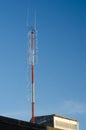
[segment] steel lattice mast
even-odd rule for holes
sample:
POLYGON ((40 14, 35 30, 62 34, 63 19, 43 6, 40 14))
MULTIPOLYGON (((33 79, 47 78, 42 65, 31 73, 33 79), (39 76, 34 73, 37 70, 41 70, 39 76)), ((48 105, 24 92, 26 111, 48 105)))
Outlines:
POLYGON ((32 102, 32 115, 31 122, 34 123, 35 123, 35 113, 34 115, 35 111, 34 113, 35 109, 34 111, 35 107, 34 109, 35 103, 35 87, 34 89, 35 85, 35 79, 34 81, 35 77, 34 79, 35 75, 34 72, 35 68, 34 70, 35 62, 35 60, 37 64, 37 59, 38 59, 37 55, 38 51, 38 49, 37 45, 38 47, 37 42, 37 33, 36 28, 34 29, 33 27, 29 32, 29 40, 30 38, 29 45, 29 63, 31 67, 31 84, 32 94, 31 92, 32 95, 31 96, 32 100, 31 98, 32 102))
POLYGON ((34 97, 34 31, 32 29, 31 34, 31 46, 32 58, 31 69, 32 73, 31 71, 32 75, 32 123, 35 123, 34 110, 34 102, 35 104, 34 97))

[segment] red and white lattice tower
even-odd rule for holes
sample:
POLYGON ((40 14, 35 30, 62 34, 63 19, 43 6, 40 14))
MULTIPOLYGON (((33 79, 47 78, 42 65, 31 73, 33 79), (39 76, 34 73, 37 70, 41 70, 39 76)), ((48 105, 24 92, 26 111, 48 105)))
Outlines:
POLYGON ((31 82, 32 94, 31 99, 32 97, 32 115, 31 122, 34 123, 35 123, 35 119, 34 110, 35 101, 35 97, 34 94, 35 96, 35 91, 34 87, 35 83, 34 76, 34 69, 35 61, 37 61, 37 54, 38 50, 37 45, 37 33, 36 28, 34 29, 33 27, 29 32, 30 43, 29 46, 29 62, 31 66, 31 82))
POLYGON ((32 123, 36 122, 35 121, 34 112, 34 102, 35 104, 34 97, 34 31, 31 31, 31 43, 32 57, 32 123))

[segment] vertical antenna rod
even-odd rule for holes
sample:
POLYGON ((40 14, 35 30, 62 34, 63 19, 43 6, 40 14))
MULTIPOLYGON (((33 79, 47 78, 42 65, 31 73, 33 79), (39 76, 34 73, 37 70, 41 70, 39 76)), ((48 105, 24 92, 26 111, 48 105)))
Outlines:
POLYGON ((35 123, 34 110, 34 102, 35 104, 34 97, 34 31, 32 29, 31 34, 31 46, 32 56, 32 60, 31 58, 32 62, 31 64, 32 72, 32 123, 35 123))

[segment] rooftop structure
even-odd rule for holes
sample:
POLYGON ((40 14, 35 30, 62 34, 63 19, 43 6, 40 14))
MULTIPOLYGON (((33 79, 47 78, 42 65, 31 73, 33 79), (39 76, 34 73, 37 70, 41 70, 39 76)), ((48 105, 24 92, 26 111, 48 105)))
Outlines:
POLYGON ((55 129, 51 127, 37 124, 24 121, 10 118, 6 117, 0 116, 0 130, 61 130, 59 129, 55 129))
POLYGON ((40 116, 35 118, 35 122, 38 124, 41 124, 51 126, 51 127, 60 129, 65 130, 79 130, 79 121, 74 119, 68 118, 61 116, 53 114, 51 115, 40 116))

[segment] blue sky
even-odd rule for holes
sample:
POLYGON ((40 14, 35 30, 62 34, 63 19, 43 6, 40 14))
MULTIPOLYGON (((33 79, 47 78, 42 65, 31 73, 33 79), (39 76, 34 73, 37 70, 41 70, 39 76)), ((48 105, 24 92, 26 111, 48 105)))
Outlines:
POLYGON ((28 57, 28 32, 27 21, 29 25, 34 24, 34 12, 36 12, 37 18, 38 42, 39 53, 38 54, 38 63, 35 67, 35 115, 38 116, 38 115, 53 114, 53 113, 77 119, 80 121, 80 130, 85 130, 86 114, 86 64, 86 7, 86 0, 0 0, 0 105, 0 115, 8 116, 14 118, 25 120, 29 120, 31 116, 31 93, 30 78, 28 72, 31 72, 28 69, 28 65, 27 61, 28 57))

